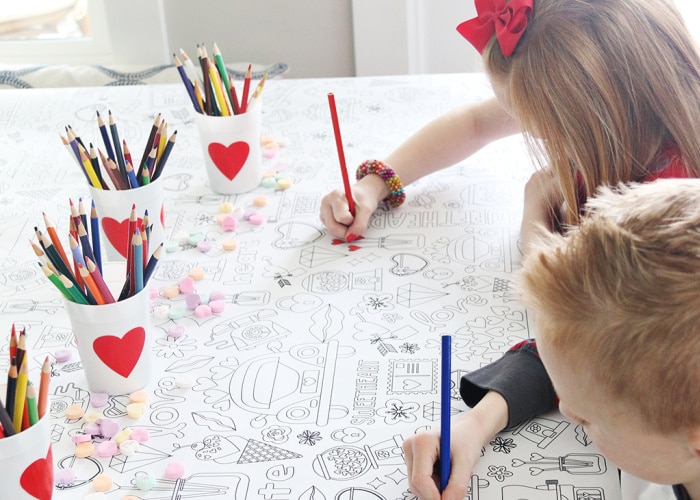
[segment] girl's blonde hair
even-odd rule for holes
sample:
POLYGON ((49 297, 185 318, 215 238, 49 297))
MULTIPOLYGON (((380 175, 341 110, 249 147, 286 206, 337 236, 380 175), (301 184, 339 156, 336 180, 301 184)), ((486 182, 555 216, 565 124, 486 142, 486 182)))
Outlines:
POLYGON ((537 327, 536 339, 548 342, 551 350, 583 377, 582 383, 593 383, 596 391, 614 398, 640 415, 651 429, 665 434, 700 429, 700 264, 700 179, 666 179, 627 188, 601 188, 597 196, 590 199, 580 224, 565 235, 543 231, 525 260, 518 282, 524 301, 534 313, 537 327))
POLYGON ((483 53, 486 70, 494 81, 504 83, 513 111, 528 134, 530 147, 540 165, 549 165, 559 181, 567 207, 565 222, 576 223, 580 215, 580 195, 591 196, 598 186, 643 180, 661 150, 672 144, 678 145, 681 157, 692 175, 700 171, 700 58, 695 44, 674 4, 669 0, 535 0, 531 18, 520 42, 512 56, 504 57, 495 39, 490 41, 483 53), (583 180, 584 193, 577 192, 577 171, 583 180))

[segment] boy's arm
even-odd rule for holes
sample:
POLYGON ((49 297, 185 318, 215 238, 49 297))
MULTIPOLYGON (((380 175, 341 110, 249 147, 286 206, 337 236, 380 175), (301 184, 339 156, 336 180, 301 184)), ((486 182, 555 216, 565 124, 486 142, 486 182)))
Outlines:
POLYGON ((530 339, 514 346, 495 362, 473 371, 463 376, 460 385, 460 393, 468 407, 474 407, 490 390, 499 393, 508 404, 508 418, 506 428, 512 428, 535 416, 556 408, 558 400, 550 379, 539 357, 535 341, 530 339))

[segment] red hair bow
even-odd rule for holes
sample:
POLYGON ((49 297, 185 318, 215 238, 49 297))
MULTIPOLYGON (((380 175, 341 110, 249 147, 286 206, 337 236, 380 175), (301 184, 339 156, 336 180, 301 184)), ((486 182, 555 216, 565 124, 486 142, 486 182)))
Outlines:
POLYGON ((507 4, 505 0, 475 0, 477 16, 460 24, 457 28, 458 32, 465 38, 481 53, 491 38, 495 34, 504 56, 511 56, 527 26, 528 20, 532 12, 533 0, 510 0, 507 4))

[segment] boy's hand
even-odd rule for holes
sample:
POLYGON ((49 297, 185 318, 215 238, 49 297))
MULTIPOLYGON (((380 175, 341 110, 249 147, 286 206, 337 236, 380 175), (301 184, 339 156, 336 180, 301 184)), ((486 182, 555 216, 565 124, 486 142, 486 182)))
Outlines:
POLYGON ((453 418, 451 424, 451 474, 446 488, 441 495, 438 488, 439 480, 439 469, 436 465, 439 455, 440 434, 438 430, 432 430, 419 433, 404 440, 403 447, 410 491, 422 500, 461 500, 465 497, 474 465, 481 455, 482 449, 491 439, 508 424, 508 407, 504 398, 496 392, 488 392, 474 408, 453 418))

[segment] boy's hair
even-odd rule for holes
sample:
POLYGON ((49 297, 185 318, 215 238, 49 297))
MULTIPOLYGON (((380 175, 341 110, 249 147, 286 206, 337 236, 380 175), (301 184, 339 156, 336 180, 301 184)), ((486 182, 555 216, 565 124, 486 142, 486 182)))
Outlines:
POLYGON ((483 52, 486 71, 494 81, 504 82, 514 112, 528 133, 531 151, 541 165, 550 165, 558 178, 566 201, 566 222, 577 223, 580 213, 580 199, 576 190, 576 170, 582 174, 586 196, 592 196, 598 186, 641 181, 661 149, 675 142, 687 167, 696 174, 700 171, 700 58, 695 43, 672 0, 535 0, 531 17, 521 40, 512 56, 504 57, 494 36, 483 52))
POLYGON ((650 428, 664 433, 700 428, 700 257, 700 179, 667 179, 615 189, 601 188, 598 195, 590 199, 580 225, 572 227, 566 235, 542 232, 525 261, 519 284, 526 304, 532 308, 537 324, 536 338, 544 338, 580 373, 588 373, 600 391, 639 411, 650 428))

